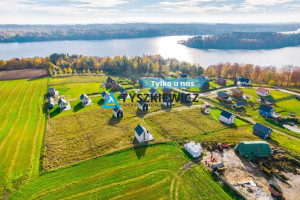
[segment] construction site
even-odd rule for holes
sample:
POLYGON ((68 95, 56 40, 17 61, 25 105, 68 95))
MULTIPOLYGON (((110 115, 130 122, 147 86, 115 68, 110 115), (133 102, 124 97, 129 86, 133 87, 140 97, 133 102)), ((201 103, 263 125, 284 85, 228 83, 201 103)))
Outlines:
POLYGON ((231 188, 236 193, 239 198, 246 199, 291 199, 289 200, 299 199, 300 193, 300 177, 299 179, 300 171, 300 163, 286 154, 282 149, 272 147, 272 156, 263 158, 259 158, 254 159, 250 157, 245 157, 241 156, 235 147, 230 145, 217 143, 218 142, 207 142, 202 144, 204 151, 202 162, 206 166, 208 170, 212 170, 222 184, 225 184, 231 188))

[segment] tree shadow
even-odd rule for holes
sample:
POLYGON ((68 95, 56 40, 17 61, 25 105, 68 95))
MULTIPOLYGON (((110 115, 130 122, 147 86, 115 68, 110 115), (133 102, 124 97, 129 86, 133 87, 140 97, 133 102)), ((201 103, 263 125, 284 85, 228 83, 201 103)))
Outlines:
POLYGON ((119 124, 122 119, 123 118, 115 118, 113 114, 112 116, 108 122, 108 125, 113 126, 117 125, 118 124, 119 124))
POLYGON ((104 105, 105 101, 101 98, 97 103, 97 105, 102 106, 104 105))
POLYGON ((138 158, 139 160, 142 157, 144 157, 148 146, 148 142, 140 143, 142 144, 138 143, 138 142, 136 138, 134 138, 133 143, 133 144, 135 147, 134 146, 134 150, 136 154, 136 155, 138 158), (140 146, 141 145, 143 146, 140 146))
POLYGON ((75 111, 73 112, 77 112, 83 108, 85 107, 83 106, 82 105, 80 101, 77 105, 75 105, 73 110, 75 111))
POLYGON ((143 117, 148 114, 148 110, 145 110, 143 111, 138 108, 136 111, 136 116, 139 117, 143 117))
POLYGON ((58 115, 59 113, 60 115, 60 109, 58 106, 56 109, 51 112, 50 113, 50 118, 52 118, 58 115))

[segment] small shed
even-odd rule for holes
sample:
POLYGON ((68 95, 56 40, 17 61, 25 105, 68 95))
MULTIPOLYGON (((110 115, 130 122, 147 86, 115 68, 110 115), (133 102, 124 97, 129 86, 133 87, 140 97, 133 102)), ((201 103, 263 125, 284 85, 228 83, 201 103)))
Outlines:
POLYGON ((217 99, 222 100, 220 101, 231 102, 232 100, 227 93, 220 91, 219 90, 217 97, 217 99))
POLYGON ((48 91, 48 95, 51 96, 58 96, 59 94, 59 92, 54 89, 56 88, 49 88, 48 91))
POLYGON ((51 109, 54 107, 54 99, 51 97, 49 97, 48 102, 48 108, 51 109))
POLYGON ((122 118, 124 115, 122 108, 120 108, 116 106, 115 107, 113 110, 113 115, 117 118, 122 118))
POLYGON ((234 89, 232 94, 237 97, 243 97, 243 91, 242 91, 238 89, 234 89))
POLYGON ((149 91, 150 93, 150 97, 152 95, 153 96, 157 95, 158 97, 159 93, 155 88, 151 88, 149 91))
POLYGON ((108 99, 109 94, 105 91, 104 90, 101 94, 103 100, 106 101, 107 97, 108 99))
POLYGON ((235 120, 235 116, 233 114, 226 111, 222 111, 219 118, 220 121, 229 125, 229 124, 233 124, 235 120))
POLYGON ((257 90, 257 95, 265 97, 270 95, 270 94, 269 90, 261 87, 260 86, 257 90))
POLYGON ((58 103, 60 110, 60 111, 64 111, 72 109, 71 108, 70 103, 63 98, 61 97, 58 102, 58 103))
POLYGON ((143 126, 139 124, 135 129, 135 136, 138 142, 140 143, 147 142, 153 140, 154 140, 154 139, 151 133, 147 130, 143 126))
POLYGON ((203 90, 208 90, 210 86, 210 83, 207 81, 205 81, 201 88, 203 90))
POLYGON ((256 123, 253 128, 253 134, 263 139, 267 139, 271 137, 272 129, 259 123, 256 123))
POLYGON ((261 106, 260 104, 259 111, 259 112, 261 115, 269 117, 273 115, 274 111, 275 111, 273 107, 262 104, 261 106))
POLYGON ((150 108, 148 103, 142 100, 138 102, 138 108, 143 111, 146 111, 150 109, 148 108, 150 108))
POLYGON ((243 141, 236 145, 235 150, 238 151, 241 156, 250 157, 267 157, 272 156, 272 150, 267 142, 263 141, 243 141))
POLYGON ((222 162, 218 162, 216 163, 212 163, 211 168, 213 171, 218 170, 216 169, 221 169, 225 167, 223 163, 222 162))
POLYGON ((126 99, 128 96, 128 92, 123 88, 121 88, 120 91, 120 93, 123 98, 124 95, 126 99))
POLYGON ((243 108, 244 106, 244 102, 240 101, 241 102, 236 102, 233 106, 233 107, 238 108, 243 108))
POLYGON ((94 104, 93 103, 91 99, 85 94, 83 93, 80 97, 81 102, 83 106, 90 105, 94 104))
POLYGON ((163 95, 162 104, 165 106, 172 106, 176 104, 172 101, 171 100, 169 95, 163 95))
POLYGON ((222 86, 226 85, 226 80, 221 78, 220 78, 217 80, 217 84, 222 86))

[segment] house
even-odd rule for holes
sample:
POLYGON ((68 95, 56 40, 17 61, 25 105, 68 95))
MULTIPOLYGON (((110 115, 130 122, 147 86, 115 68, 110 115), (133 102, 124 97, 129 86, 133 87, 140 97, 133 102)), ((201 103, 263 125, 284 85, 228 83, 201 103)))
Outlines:
POLYGON ((220 121, 227 124, 233 124, 235 119, 235 116, 233 114, 226 111, 222 111, 219 118, 220 121))
POLYGON ((117 118, 122 118, 124 114, 122 108, 120 108, 116 106, 115 107, 113 110, 113 115, 117 118))
POLYGON ((61 112, 62 111, 71 110, 71 108, 70 103, 65 100, 65 99, 61 97, 58 102, 58 104, 61 112))
POLYGON ((223 163, 222 162, 218 162, 216 163, 212 163, 211 165, 211 169, 214 171, 218 169, 225 169, 225 167, 223 163))
POLYGON ((234 96, 239 97, 243 97, 243 91, 242 91, 238 89, 234 89, 232 93, 234 96))
POLYGON ((201 112, 203 112, 205 114, 210 114, 211 109, 210 111, 210 105, 205 105, 200 108, 201 112))
POLYGON ((201 88, 203 90, 208 90, 210 86, 210 83, 207 81, 205 81, 201 88))
POLYGON ((139 124, 135 129, 135 137, 139 143, 147 142, 153 140, 154 140, 154 139, 151 133, 142 126, 139 124))
POLYGON ((93 103, 91 99, 85 94, 83 93, 80 97, 81 102, 83 106, 90 105, 94 104, 93 103))
POLYGON ((149 91, 150 92, 150 96, 153 95, 151 96, 157 95, 158 97, 159 93, 155 88, 151 88, 149 91))
POLYGON ((48 104, 48 108, 51 109, 54 107, 54 99, 51 97, 49 97, 48 104))
POLYGON ((253 134, 263 139, 266 139, 271 137, 272 129, 259 123, 256 123, 253 128, 253 134))
POLYGON ((191 95, 187 93, 181 93, 180 96, 180 101, 186 103, 190 103, 192 100, 191 95))
POLYGON ((48 93, 49 96, 58 96, 59 95, 59 91, 55 91, 55 88, 49 88, 48 93))
POLYGON ((261 87, 260 86, 257 90, 257 95, 265 97, 270 95, 270 94, 269 90, 261 87))
POLYGON ((169 88, 165 87, 162 89, 163 93, 164 94, 172 94, 172 90, 169 88))
POLYGON ((121 85, 114 81, 111 83, 111 88, 114 90, 120 90, 121 89, 121 85))
POLYGON ((114 81, 111 77, 108 77, 106 81, 106 83, 110 83, 114 81))
POLYGON ((224 79, 219 78, 217 81, 217 84, 222 86, 226 85, 226 80, 224 79))
POLYGON ((187 74, 182 74, 182 73, 176 78, 183 79, 188 77, 187 74))
POLYGON ((242 78, 239 79, 239 84, 245 86, 246 84, 246 86, 250 85, 250 79, 242 78))
POLYGON ((268 143, 264 141, 243 141, 236 145, 235 150, 238 151, 241 156, 250 157, 267 157, 272 156, 272 151, 268 143))
POLYGON ((217 99, 222 100, 220 101, 231 102, 232 100, 227 93, 220 91, 219 90, 217 97, 217 99))
POLYGON ((142 100, 138 102, 138 108, 143 111, 146 111, 150 108, 148 103, 143 101, 144 100, 142 100))
POLYGON ((186 143, 184 146, 184 147, 188 153, 190 153, 193 158, 196 158, 201 156, 202 152, 202 148, 200 144, 198 142, 196 145, 196 143, 192 141, 193 142, 186 143))
POLYGON ((169 95, 163 95, 162 105, 163 104, 165 106, 172 106, 176 104, 171 100, 169 95))
POLYGON ((133 77, 131 77, 131 82, 133 83, 137 83, 137 79, 133 77))
POLYGON ((104 91, 101 93, 103 101, 106 101, 107 97, 108 99, 109 94, 105 91, 104 91))
POLYGON ((260 105, 259 109, 259 113, 264 116, 269 117, 273 115, 274 111, 275 111, 273 107, 262 104, 263 105, 260 105))
POLYGON ((143 80, 139 80, 138 83, 140 88, 141 87, 145 86, 145 82, 143 80))
POLYGON ((244 102, 240 101, 241 102, 236 102, 233 106, 233 107, 238 108, 243 108, 244 106, 244 102))
POLYGON ((121 88, 120 91, 121 96, 124 97, 124 95, 126 99, 128 96, 128 92, 123 88, 121 88))

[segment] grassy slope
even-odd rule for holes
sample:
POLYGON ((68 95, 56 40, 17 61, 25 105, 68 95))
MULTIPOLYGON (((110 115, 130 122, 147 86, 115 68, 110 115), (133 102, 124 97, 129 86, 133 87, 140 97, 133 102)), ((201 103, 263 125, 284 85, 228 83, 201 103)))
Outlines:
POLYGON ((43 113, 43 95, 45 94, 47 87, 47 79, 41 79, 32 81, 27 80, 9 81, 1 82, 2 86, 0 84, 0 108, 1 112, 0 119, 1 122, 0 127, 0 158, 1 162, 0 177, 0 196, 6 192, 11 191, 18 186, 20 182, 26 179, 38 174, 39 170, 39 160, 45 122, 45 117, 43 113))
POLYGON ((18 192, 13 194, 10 199, 74 199, 168 199, 171 197, 179 196, 183 199, 192 199, 197 195, 205 196, 209 199, 230 199, 230 198, 202 167, 198 165, 189 170, 184 173, 184 179, 178 178, 181 166, 189 160, 179 146, 165 144, 148 147, 142 147, 101 157, 59 170, 42 175, 34 180, 29 184, 22 187, 18 192), (181 183, 178 196, 175 189, 177 180, 181 183), (188 193, 181 194, 186 191, 193 191, 188 193), (185 179, 190 180, 185 183, 185 179), (198 191, 194 191, 196 187, 198 191))

